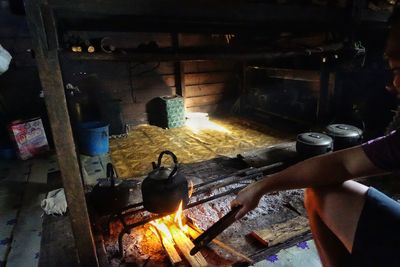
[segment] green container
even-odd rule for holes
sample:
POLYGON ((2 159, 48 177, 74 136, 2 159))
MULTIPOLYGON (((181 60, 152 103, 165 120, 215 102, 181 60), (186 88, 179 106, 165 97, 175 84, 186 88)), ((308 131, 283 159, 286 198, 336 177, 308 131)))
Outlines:
POLYGON ((184 126, 185 122, 185 116, 184 101, 182 97, 178 96, 164 96, 162 97, 158 97, 150 101, 147 106, 148 118, 150 124, 158 126, 164 128, 176 128, 184 126))

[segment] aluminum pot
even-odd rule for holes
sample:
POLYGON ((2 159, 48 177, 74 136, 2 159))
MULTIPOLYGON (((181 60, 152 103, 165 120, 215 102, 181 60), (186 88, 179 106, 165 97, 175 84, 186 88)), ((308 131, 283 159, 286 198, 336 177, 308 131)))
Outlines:
POLYGON ((325 129, 325 133, 330 136, 333 140, 334 146, 334 151, 354 146, 361 144, 363 136, 363 131, 360 129, 354 126, 345 124, 329 124, 325 129))
POLYGON ((296 150, 299 156, 304 159, 331 152, 333 149, 333 141, 331 137, 327 135, 321 133, 313 132, 305 132, 307 133, 302 133, 297 136, 296 146, 296 150))

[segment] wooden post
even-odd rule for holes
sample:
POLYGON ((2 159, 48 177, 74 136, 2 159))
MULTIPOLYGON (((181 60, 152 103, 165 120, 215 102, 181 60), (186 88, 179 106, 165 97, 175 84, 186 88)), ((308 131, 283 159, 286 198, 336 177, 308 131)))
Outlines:
POLYGON ((41 1, 27 0, 25 3, 27 18, 31 33, 39 74, 45 97, 45 102, 49 118, 61 173, 69 211, 69 216, 71 221, 76 247, 78 251, 80 266, 98 266, 98 262, 83 187, 79 165, 72 133, 65 95, 57 48, 53 45, 58 43, 57 38, 54 18, 51 11, 46 4, 41 1), (46 14, 46 19, 44 19, 42 14, 43 10, 46 14))
MULTIPOLYGON (((176 94, 180 95, 181 96, 185 99, 185 80, 184 65, 182 61, 177 61, 175 62, 174 63, 175 85, 176 89, 176 94)), ((180 43, 179 33, 174 33, 170 36, 172 36, 172 44, 174 49, 179 49, 180 43)))

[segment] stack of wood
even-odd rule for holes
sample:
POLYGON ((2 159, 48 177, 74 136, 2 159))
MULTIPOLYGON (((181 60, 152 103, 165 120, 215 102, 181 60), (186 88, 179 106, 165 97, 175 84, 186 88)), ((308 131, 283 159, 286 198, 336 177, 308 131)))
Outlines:
MULTIPOLYGON (((198 267, 209 266, 203 255, 199 252, 192 256, 190 253, 194 245, 191 239, 197 238, 203 231, 193 224, 194 223, 189 222, 181 228, 174 224, 167 224, 157 222, 159 223, 153 225, 167 254, 171 265, 176 266, 181 265, 183 261, 182 256, 184 257, 191 266, 200 266, 198 267)), ((213 243, 233 255, 248 263, 252 263, 251 259, 237 251, 228 245, 214 238, 213 243)))

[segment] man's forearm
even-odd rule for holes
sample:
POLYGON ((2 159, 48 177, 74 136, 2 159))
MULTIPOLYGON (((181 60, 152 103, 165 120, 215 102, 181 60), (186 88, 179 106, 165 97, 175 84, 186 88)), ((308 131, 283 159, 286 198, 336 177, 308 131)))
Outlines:
POLYGON ((260 187, 260 193, 263 194, 274 191, 302 188, 323 186, 328 185, 341 183, 349 179, 357 177, 366 176, 378 173, 382 173, 382 170, 377 169, 369 160, 363 151, 360 147, 328 154, 306 160, 290 167, 276 174, 266 178, 258 182, 260 187))

